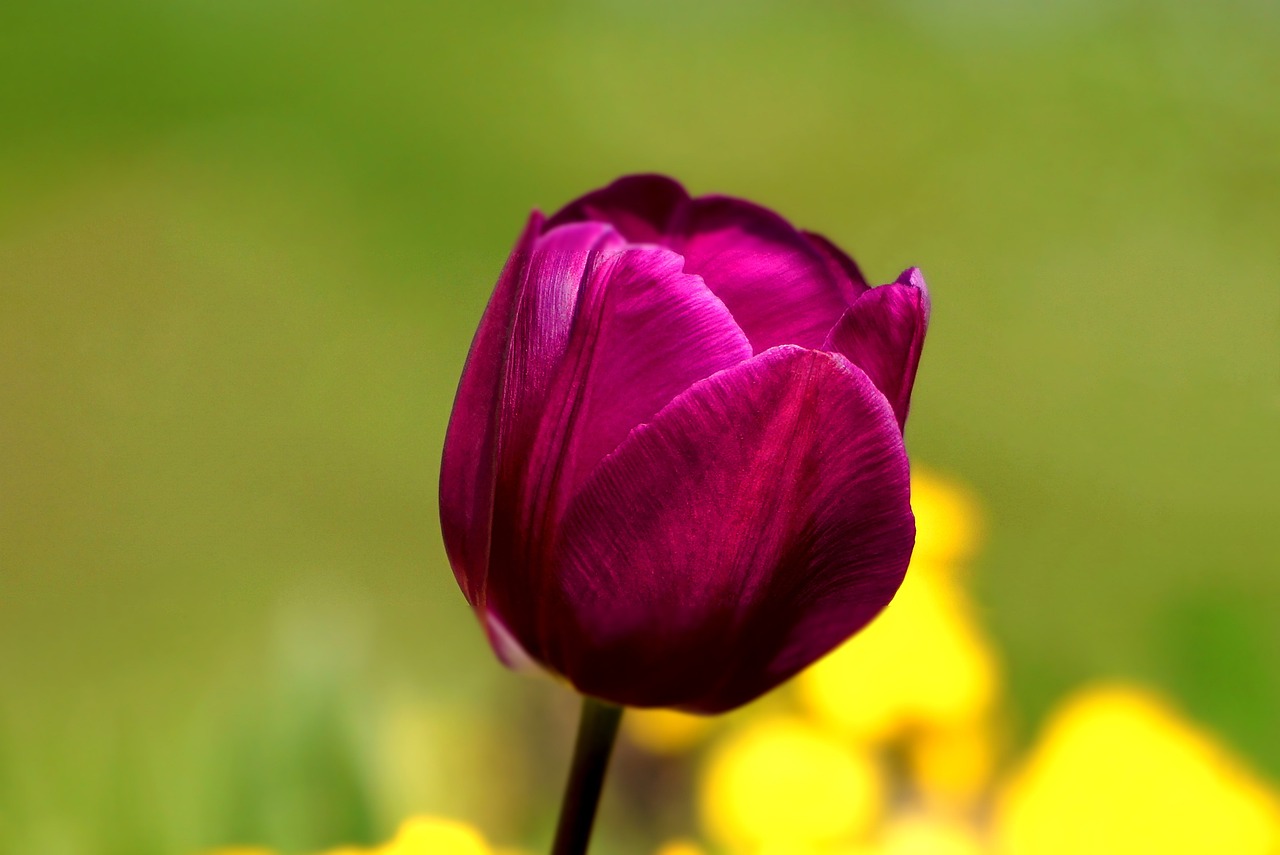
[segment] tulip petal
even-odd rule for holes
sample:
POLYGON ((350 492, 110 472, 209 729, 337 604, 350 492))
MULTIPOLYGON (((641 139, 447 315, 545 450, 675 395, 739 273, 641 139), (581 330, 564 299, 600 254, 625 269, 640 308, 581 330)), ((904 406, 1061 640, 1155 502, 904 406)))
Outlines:
POLYGON ((817 348, 848 305, 836 280, 832 277, 825 258, 788 222, 767 209, 742 200, 726 197, 703 197, 692 201, 684 225, 683 241, 675 247, 686 257, 686 268, 701 275, 729 308, 758 353, 783 343, 817 348))
POLYGON ((727 196, 709 196, 690 199, 681 184, 660 175, 627 176, 566 206, 551 218, 549 226, 584 220, 608 221, 632 242, 656 242, 685 256, 685 270, 699 275, 730 310, 757 353, 783 343, 817 348, 848 305, 845 291, 856 297, 855 275, 843 268, 841 252, 834 260, 825 247, 807 238, 777 214, 753 203, 727 196))
POLYGON ((549 220, 546 227, 550 229, 569 222, 592 221, 609 222, 631 242, 666 244, 666 239, 674 233, 674 221, 683 211, 690 200, 688 193, 680 183, 665 176, 653 174, 637 174, 623 177, 568 204, 549 220))
POLYGON ((669 250, 648 246, 627 248, 601 257, 587 276, 556 377, 548 391, 534 438, 513 461, 515 469, 499 477, 492 567, 495 607, 505 616, 513 634, 531 651, 538 649, 532 623, 521 618, 531 610, 519 606, 540 597, 555 530, 571 497, 605 456, 615 450, 633 428, 649 420, 679 394, 698 381, 751 358, 750 344, 725 307, 699 277, 682 272, 682 258, 669 250))
POLYGON ((446 435, 442 463, 440 506, 446 550, 463 592, 473 605, 482 606, 490 549, 493 510, 499 483, 511 480, 511 473, 532 441, 550 385, 564 354, 580 287, 594 260, 604 248, 621 244, 621 238, 608 225, 591 223, 571 226, 536 237, 542 225, 542 216, 535 212, 500 277, 468 354, 446 435))
POLYGON ((813 249, 823 257, 830 273, 839 286, 842 295, 850 305, 871 287, 861 270, 852 258, 823 235, 808 231, 800 232, 813 249))
POLYGON ((751 358, 751 345, 721 300, 715 296, 700 277, 683 272, 683 258, 670 250, 648 246, 629 248, 607 257, 592 271, 584 292, 563 368, 532 456, 558 468, 566 499, 573 494, 602 459, 616 448, 634 427, 648 421, 680 393, 698 381, 751 358))
POLYGON ((443 448, 439 500, 443 537, 448 557, 468 602, 476 602, 477 586, 488 560, 488 547, 495 474, 495 412, 505 368, 511 319, 525 275, 534 243, 544 224, 542 213, 534 211, 500 275, 469 350, 455 398, 443 448))
POLYGON ((863 370, 890 401, 900 427, 904 427, 908 412, 911 393, 927 329, 930 311, 929 293, 919 269, 911 268, 903 273, 894 283, 869 290, 854 303, 830 332, 822 349, 842 354, 863 370))
POLYGON ((780 683, 858 630, 888 603, 905 573, 914 537, 905 449, 890 406, 864 373, 839 355, 781 346, 695 384, 634 432, 600 465, 573 500, 562 523, 552 584, 539 599, 541 657, 586 693, 616 702, 714 712, 740 705, 780 683))

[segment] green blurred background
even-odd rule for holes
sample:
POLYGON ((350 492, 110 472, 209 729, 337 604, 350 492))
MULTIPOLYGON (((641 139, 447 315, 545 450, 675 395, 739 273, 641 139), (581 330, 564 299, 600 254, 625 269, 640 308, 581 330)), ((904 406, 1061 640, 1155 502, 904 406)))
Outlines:
POLYGON ((1021 739, 1061 693, 1089 677, 1125 675, 1164 689, 1272 777, 1280 777, 1280 450, 1280 6, 1258 0, 1202 4, 1133 0, 627 3, 607 0, 539 4, 203 0, 0 3, 0 853, 162 853, 248 840, 294 850, 383 838, 407 811, 430 810, 477 820, 501 840, 541 840, 561 780, 570 705, 553 685, 514 678, 495 665, 445 564, 434 507, 439 450, 457 375, 486 297, 530 206, 548 210, 627 171, 668 171, 693 189, 755 199, 850 249, 877 283, 919 264, 933 289, 934 316, 907 440, 915 458, 970 485, 987 507, 987 544, 975 570, 978 602, 1005 658, 1021 739), (420 754, 379 748, 389 731, 425 742, 420 754))

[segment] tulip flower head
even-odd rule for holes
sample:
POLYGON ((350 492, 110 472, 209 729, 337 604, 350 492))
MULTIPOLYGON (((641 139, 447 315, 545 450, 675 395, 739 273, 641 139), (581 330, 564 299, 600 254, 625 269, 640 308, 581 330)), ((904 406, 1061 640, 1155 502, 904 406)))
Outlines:
POLYGON ((889 602, 902 581, 915 539, 903 429, 930 308, 921 273, 910 268, 893 283, 872 288, 853 261, 833 244, 752 203, 723 196, 690 197, 678 183, 660 176, 631 176, 576 200, 548 219, 534 212, 497 283, 467 358, 445 440, 440 495, 443 534, 451 566, 498 655, 509 665, 535 664, 566 679, 584 694, 616 704, 720 712, 748 702, 790 677, 862 628, 889 602))

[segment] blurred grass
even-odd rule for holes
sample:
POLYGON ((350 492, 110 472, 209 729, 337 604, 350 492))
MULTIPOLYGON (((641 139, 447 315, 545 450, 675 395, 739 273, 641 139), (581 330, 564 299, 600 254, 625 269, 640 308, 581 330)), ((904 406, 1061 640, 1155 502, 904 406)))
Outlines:
MULTIPOLYGON (((272 825, 258 807, 216 808, 208 756, 237 751, 312 782, 358 780, 367 745, 309 760, 266 750, 313 727, 336 734, 325 704, 407 685, 433 703, 473 710, 553 690, 512 684, 492 663, 443 562, 434 512, 437 457, 457 373, 487 293, 529 206, 549 208, 624 171, 667 170, 699 192, 723 191, 759 200, 850 248, 877 282, 918 263, 934 290, 934 322, 908 437, 917 458, 964 477, 990 507, 990 542, 977 567, 978 596, 1003 647, 1024 729, 1066 689, 1088 676, 1132 675, 1164 685, 1273 775, 1280 775, 1280 749, 1269 730, 1280 703, 1280 627, 1268 617, 1280 609, 1280 263, 1274 249, 1280 226, 1280 16, 1269 3, 900 3, 505 3, 56 2, 0 5, 0 850, 23 840, 42 852, 176 852, 245 835, 290 849, 385 836, 397 821, 347 798, 330 826, 272 825), (352 616, 366 627, 356 684, 331 688, 326 701, 281 700, 274 714, 244 699, 279 696, 291 672, 268 655, 288 613, 352 616)), ((286 779, 228 788, 274 806, 297 786, 286 779)), ((493 816, 513 830, 542 820, 493 816)))

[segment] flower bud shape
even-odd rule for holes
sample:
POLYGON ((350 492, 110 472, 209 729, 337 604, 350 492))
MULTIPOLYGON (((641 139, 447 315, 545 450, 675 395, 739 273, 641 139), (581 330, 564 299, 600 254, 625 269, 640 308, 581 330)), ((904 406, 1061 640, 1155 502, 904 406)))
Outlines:
POLYGON ((660 175, 627 176, 575 201, 548 219, 534 211, 495 287, 464 367, 444 445, 439 496, 444 540, 455 575, 500 658, 512 667, 535 663, 591 696, 617 704, 714 713, 740 706, 778 685, 861 629, 891 600, 906 571, 915 535, 902 431, 929 316, 929 298, 920 272, 911 268, 890 284, 870 288, 855 263, 833 244, 750 202, 723 196, 690 197, 679 183, 660 175))

